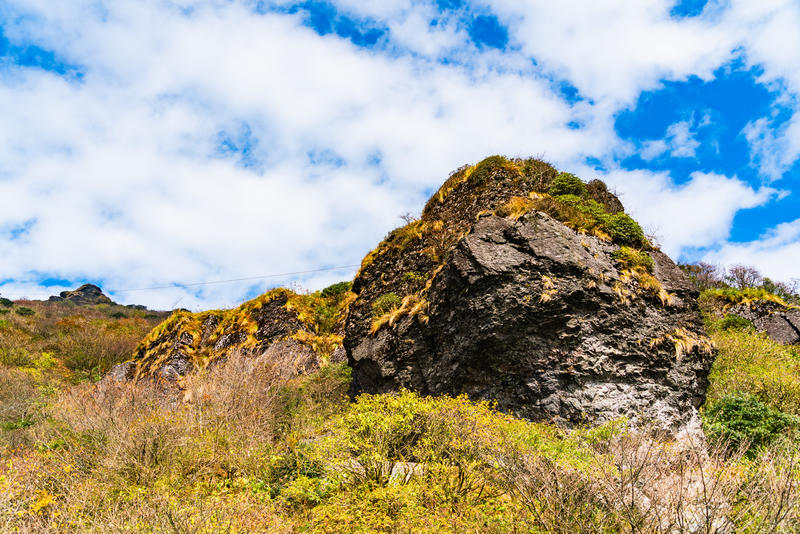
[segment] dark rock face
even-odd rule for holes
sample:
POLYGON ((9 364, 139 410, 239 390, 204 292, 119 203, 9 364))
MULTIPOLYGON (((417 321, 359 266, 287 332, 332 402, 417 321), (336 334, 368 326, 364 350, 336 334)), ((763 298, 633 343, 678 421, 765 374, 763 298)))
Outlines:
POLYGON ((741 304, 731 309, 729 313, 743 317, 751 321, 759 332, 764 332, 774 341, 785 344, 800 344, 800 309, 785 307, 777 303, 769 301, 761 301, 747 305, 741 304))
MULTIPOLYGON (((715 354, 704 334, 694 291, 678 267, 665 255, 656 251, 649 253, 654 261, 653 275, 670 295, 667 302, 638 291, 637 282, 625 276, 610 254, 619 248, 598 238, 578 234, 545 214, 533 211, 517 220, 484 214, 458 242, 434 278, 427 294, 428 306, 425 314, 406 314, 371 334, 368 305, 352 305, 344 342, 354 377, 354 392, 382 393, 407 388, 426 394, 467 394, 474 399, 496 400, 499 408, 533 420, 552 420, 564 424, 607 421, 624 415, 635 424, 654 424, 671 433, 696 422, 698 408, 704 400, 708 373, 715 354)), ((356 278, 353 291, 374 291, 374 273, 368 269, 356 278)), ((405 254, 403 270, 413 269, 413 252, 405 254)))
POLYGON ((103 294, 102 290, 98 286, 91 284, 84 284, 77 289, 72 291, 62 291, 59 296, 51 296, 48 300, 52 302, 68 302, 77 305, 112 304, 114 304, 110 298, 103 294))

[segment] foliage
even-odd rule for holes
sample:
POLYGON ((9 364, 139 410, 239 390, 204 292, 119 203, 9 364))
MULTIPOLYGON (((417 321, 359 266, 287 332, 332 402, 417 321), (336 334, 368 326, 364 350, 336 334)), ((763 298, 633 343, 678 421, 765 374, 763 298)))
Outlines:
POLYGON ((399 308, 402 304, 402 300, 396 293, 388 293, 380 296, 373 302, 372 307, 373 315, 377 317, 399 308))
POLYGON ((323 298, 339 298, 346 294, 352 287, 352 281, 343 281, 331 285, 321 290, 320 295, 323 298))
POLYGON ((742 289, 729 287, 719 287, 705 290, 700 294, 699 301, 701 305, 715 305, 722 306, 723 310, 739 304, 751 305, 760 301, 774 303, 784 307, 789 305, 782 298, 762 288, 746 288, 742 289))
POLYGON ((612 253, 612 257, 618 262, 623 269, 640 270, 645 272, 652 273, 654 266, 654 262, 651 256, 645 252, 625 246, 623 246, 612 253))
POLYGON ((15 311, 18 315, 28 317, 35 315, 36 311, 31 308, 27 307, 22 306, 24 307, 17 307, 15 311))
POLYGON ((772 340, 764 334, 757 333, 751 330, 725 329, 715 329, 711 335, 718 352, 709 376, 710 384, 707 393, 706 407, 711 406, 727 395, 739 393, 748 394, 777 409, 791 414, 800 415, 800 354, 797 347, 783 345, 772 340))
POLYGON ((713 442, 729 443, 733 448, 746 447, 751 457, 760 450, 774 442, 789 430, 800 426, 800 417, 785 413, 771 407, 752 396, 744 394, 729 394, 710 406, 704 413, 704 429, 708 438, 713 442))
POLYGON ((616 213, 605 218, 603 222, 604 228, 616 243, 639 248, 644 248, 650 245, 640 225, 625 213, 616 213))
POLYGON ((14 305, 13 301, 9 299, 5 298, 0 298, 0 306, 9 307, 13 307, 14 305))
POLYGON ((573 195, 579 197, 585 197, 587 194, 586 184, 578 177, 569 173, 563 172, 557 175, 547 191, 550 195, 555 197, 563 195, 573 195))
POLYGON ((724 330, 755 330, 754 324, 749 320, 736 314, 726 314, 723 318, 713 323, 710 327, 724 330))

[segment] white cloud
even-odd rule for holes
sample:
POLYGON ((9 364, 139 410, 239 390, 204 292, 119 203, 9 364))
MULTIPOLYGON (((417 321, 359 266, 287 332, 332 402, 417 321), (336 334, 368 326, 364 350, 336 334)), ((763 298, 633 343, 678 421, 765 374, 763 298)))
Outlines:
POLYGON ((705 256, 704 261, 714 264, 728 265, 741 264, 758 266, 763 273, 775 280, 788 281, 792 279, 800 278, 800 273, 797 268, 797 261, 800 256, 800 219, 780 224, 768 231, 757 240, 741 243, 727 243, 718 250, 711 252, 705 256))
POLYGON ((688 249, 708 247, 727 240, 730 234, 735 214, 742 209, 752 208, 764 204, 776 195, 776 191, 768 188, 754 189, 740 180, 712 173, 695 172, 685 184, 675 185, 667 173, 655 173, 644 171, 630 171, 616 170, 603 177, 612 187, 624 192, 622 198, 628 212, 646 228, 655 233, 661 240, 662 249, 673 258, 677 258, 688 249))
MULTIPOLYGON (((372 2, 338 1, 338 5, 388 28, 386 48, 368 51, 334 35, 320 36, 302 24, 300 14, 253 14, 248 2, 135 0, 51 2, 44 0, 13 0, 5 9, 33 15, 3 29, 11 41, 30 40, 54 51, 86 72, 78 82, 33 68, 5 67, 0 73, 0 194, 0 232, 34 221, 27 234, 0 242, 4 278, 19 280, 0 287, 5 294, 44 295, 29 282, 44 273, 61 278, 102 280, 111 289, 235 278, 355 263, 408 211, 418 211, 426 196, 454 167, 497 153, 516 155, 541 154, 562 168, 579 168, 589 156, 608 162, 631 150, 613 131, 614 114, 664 79, 709 78, 714 68, 730 59, 748 21, 772 17, 737 4, 723 20, 708 16, 681 21, 669 18, 669 1, 524 3, 495 0, 490 6, 509 27, 512 51, 476 51, 455 15, 430 26, 431 5, 408 1, 372 2), (243 131, 250 131, 249 167, 241 164, 242 154, 220 152, 220 139, 226 136, 241 144, 243 131), (548 76, 570 80, 588 99, 571 105, 555 91, 548 76), (445 54, 457 62, 438 61, 445 54)), ((608 179, 626 193, 625 202, 645 223, 659 226, 672 253, 726 240, 735 211, 765 202, 771 191, 753 189, 735 178, 695 173, 688 185, 677 187, 666 174, 610 171, 608 179)), ((251 283, 210 285, 197 293, 181 289, 119 294, 119 300, 169 308, 176 302, 188 308, 231 305, 246 292, 257 291, 251 283)), ((688 124, 677 123, 653 150, 669 151, 673 157, 691 157, 698 145, 688 124)), ((769 81, 780 79, 794 55, 776 56, 774 44, 754 38, 750 60, 768 64, 769 81)), ((353 274, 347 271, 304 277, 303 284, 313 288, 353 274)))
POLYGON ((654 159, 667 153, 674 158, 691 158, 695 157, 697 148, 700 148, 700 143, 695 136, 695 132, 691 131, 691 123, 688 121, 681 121, 668 126, 664 139, 648 141, 643 144, 640 154, 643 159, 648 160, 654 159))

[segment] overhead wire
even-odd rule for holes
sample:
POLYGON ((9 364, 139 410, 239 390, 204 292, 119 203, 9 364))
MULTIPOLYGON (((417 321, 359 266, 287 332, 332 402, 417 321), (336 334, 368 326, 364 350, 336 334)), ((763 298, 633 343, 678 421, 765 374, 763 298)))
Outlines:
POLYGON ((318 272, 342 270, 358 267, 360 266, 357 264, 342 266, 326 267, 308 270, 280 273, 269 274, 257 276, 222 280, 218 280, 188 283, 183 284, 178 282, 157 286, 109 290, 109 293, 119 293, 139 291, 160 290, 165 289, 184 288, 237 282, 258 280, 306 274, 310 274, 318 272))

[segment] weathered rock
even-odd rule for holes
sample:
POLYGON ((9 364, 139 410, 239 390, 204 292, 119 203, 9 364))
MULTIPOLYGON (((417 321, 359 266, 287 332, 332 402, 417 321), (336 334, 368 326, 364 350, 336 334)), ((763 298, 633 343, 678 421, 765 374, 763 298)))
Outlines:
POLYGON ((77 305, 112 304, 115 304, 110 298, 103 294, 102 290, 98 286, 91 284, 84 284, 77 289, 72 291, 62 291, 59 296, 51 296, 48 300, 52 302, 68 302, 77 305))
POLYGON ((335 333, 320 334, 321 328, 316 322, 320 306, 328 314, 335 308, 338 315, 345 306, 343 294, 327 297, 300 295, 286 289, 275 289, 232 310, 219 310, 197 313, 178 311, 151 332, 137 348, 133 355, 136 378, 153 378, 173 381, 197 368, 203 368, 222 360, 235 351, 247 356, 268 359, 285 379, 318 368, 321 359, 329 357, 329 353, 341 346, 341 336, 335 333))
POLYGON ((751 321, 759 332, 764 332, 774 341, 785 344, 800 344, 800 309, 788 307, 772 301, 764 300, 744 304, 740 304, 730 309, 728 313, 740 316, 751 321))
MULTIPOLYGON (((655 281, 664 291, 647 291, 611 257, 619 247, 596 237, 579 234, 544 213, 533 211, 518 219, 499 217, 488 212, 517 191, 502 194, 507 178, 500 177, 500 186, 486 195, 453 200, 471 212, 453 225, 460 230, 425 290, 415 286, 413 273, 428 270, 434 264, 427 235, 410 245, 399 246, 396 232, 367 258, 353 285, 359 298, 351 305, 344 342, 354 377, 353 392, 383 393, 405 388, 432 395, 465 393, 472 398, 496 401, 499 408, 533 420, 552 420, 562 424, 597 423, 624 416, 637 425, 653 424, 672 433, 696 424, 698 408, 704 401, 708 373, 715 354, 703 330, 694 290, 679 268, 663 253, 651 251, 655 281), (381 324, 371 307, 380 294, 392 291, 407 300, 381 324)), ((447 201, 425 207, 428 214, 448 210, 447 201)), ((422 224, 438 227, 423 214, 422 224)))
POLYGON ((126 361, 112 367, 108 373, 103 378, 103 382, 122 382, 132 380, 135 376, 137 367, 135 362, 131 361, 126 361))

